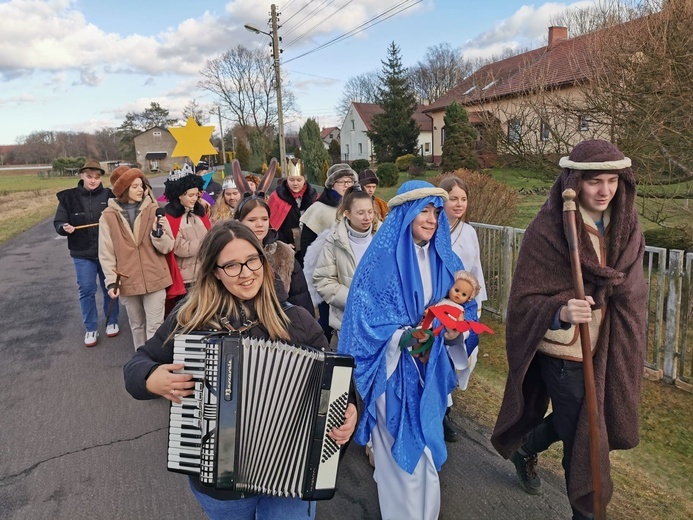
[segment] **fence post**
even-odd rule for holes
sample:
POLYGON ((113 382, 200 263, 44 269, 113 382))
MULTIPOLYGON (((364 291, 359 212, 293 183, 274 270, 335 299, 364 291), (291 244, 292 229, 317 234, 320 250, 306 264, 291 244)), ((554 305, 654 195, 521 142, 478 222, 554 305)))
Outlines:
POLYGON ((665 329, 665 338, 663 368, 663 380, 668 383, 672 383, 676 379, 677 373, 677 353, 679 341, 679 324, 682 289, 682 276, 684 255, 684 251, 678 250, 670 250, 669 253, 668 270, 667 270, 669 281, 667 302, 666 306, 665 329))
POLYGON ((499 297, 500 303, 500 310, 503 322, 506 322, 509 298, 512 279, 513 267, 515 257, 514 250, 514 228, 510 227, 504 227, 501 240, 501 268, 500 279, 502 283, 499 284, 500 293, 499 297))

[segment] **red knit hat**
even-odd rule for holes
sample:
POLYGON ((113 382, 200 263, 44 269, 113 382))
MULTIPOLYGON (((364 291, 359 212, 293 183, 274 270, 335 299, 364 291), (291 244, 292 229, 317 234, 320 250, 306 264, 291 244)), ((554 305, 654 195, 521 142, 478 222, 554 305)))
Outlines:
POLYGON ((118 167, 111 175, 112 193, 120 200, 129 188, 136 178, 141 178, 144 183, 145 177, 142 171, 136 168, 129 168, 119 173, 116 172, 122 167, 118 167))

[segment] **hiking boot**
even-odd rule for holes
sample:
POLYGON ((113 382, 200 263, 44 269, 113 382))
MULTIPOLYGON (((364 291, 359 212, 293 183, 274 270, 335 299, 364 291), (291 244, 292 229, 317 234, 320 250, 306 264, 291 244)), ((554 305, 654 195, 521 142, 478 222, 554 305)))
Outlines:
POLYGON ((443 423, 444 439, 446 442, 451 443, 457 442, 458 438, 458 433, 455 429, 452 422, 449 418, 449 414, 446 413, 443 419, 443 423))
POLYGON ((96 345, 98 340, 98 332, 96 331, 87 331, 84 338, 84 343, 86 347, 92 347, 96 345))
POLYGON ((536 468, 538 461, 537 455, 523 456, 518 450, 512 455, 511 460, 515 466, 517 476, 523 489, 529 494, 535 495, 540 493, 541 480, 536 471, 536 468))
POLYGON ((112 324, 108 324, 106 330, 107 336, 110 337, 114 337, 118 336, 119 332, 119 325, 116 323, 112 324))

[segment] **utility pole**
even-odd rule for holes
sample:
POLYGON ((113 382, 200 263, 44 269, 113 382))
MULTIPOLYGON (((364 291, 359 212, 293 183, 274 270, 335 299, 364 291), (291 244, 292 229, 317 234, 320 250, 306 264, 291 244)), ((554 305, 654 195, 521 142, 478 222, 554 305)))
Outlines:
POLYGON ((277 99, 278 121, 279 144, 280 156, 280 164, 282 176, 286 176, 286 159, 282 103, 281 88, 280 57, 277 14, 276 5, 272 3, 271 8, 272 36, 273 55, 275 67, 277 99))
POLYGON ((218 115, 219 123, 219 127, 221 138, 222 161, 222 166, 227 163, 225 152, 224 135, 222 125, 222 121, 220 109, 220 106, 217 106, 218 115))
POLYGON ((275 75, 277 100, 278 122, 279 145, 280 151, 280 166, 283 177, 286 169, 286 159, 284 133, 283 115, 281 91, 280 56, 281 51, 279 48, 280 39, 278 35, 278 22, 276 4, 271 4, 271 21, 272 29, 271 34, 248 24, 243 25, 249 31, 258 34, 264 34, 272 38, 272 46, 275 71, 275 75))

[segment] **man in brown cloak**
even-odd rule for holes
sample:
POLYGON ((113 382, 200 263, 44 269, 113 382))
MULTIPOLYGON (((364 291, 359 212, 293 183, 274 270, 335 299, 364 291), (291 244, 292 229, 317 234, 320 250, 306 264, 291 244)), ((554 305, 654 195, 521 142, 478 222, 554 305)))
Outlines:
POLYGON ((593 518, 593 498, 581 347, 576 324, 589 322, 599 421, 601 479, 604 499, 607 504, 614 490, 610 477, 609 450, 634 448, 639 443, 639 403, 646 344, 646 305, 647 289, 643 271, 644 240, 635 209, 636 185, 630 162, 611 142, 590 139, 579 144, 559 163, 563 170, 551 189, 548 199, 524 235, 512 284, 507 319, 506 345, 509 368, 504 397, 491 441, 500 454, 512 460, 524 489, 531 494, 539 493, 540 481, 535 471, 537 455, 558 440, 563 441, 566 484, 574 519, 593 518), (562 192, 570 187, 577 192, 578 210, 576 216, 580 260, 587 300, 575 300, 568 247, 562 220, 562 192), (545 417, 550 399, 553 412, 545 417))

